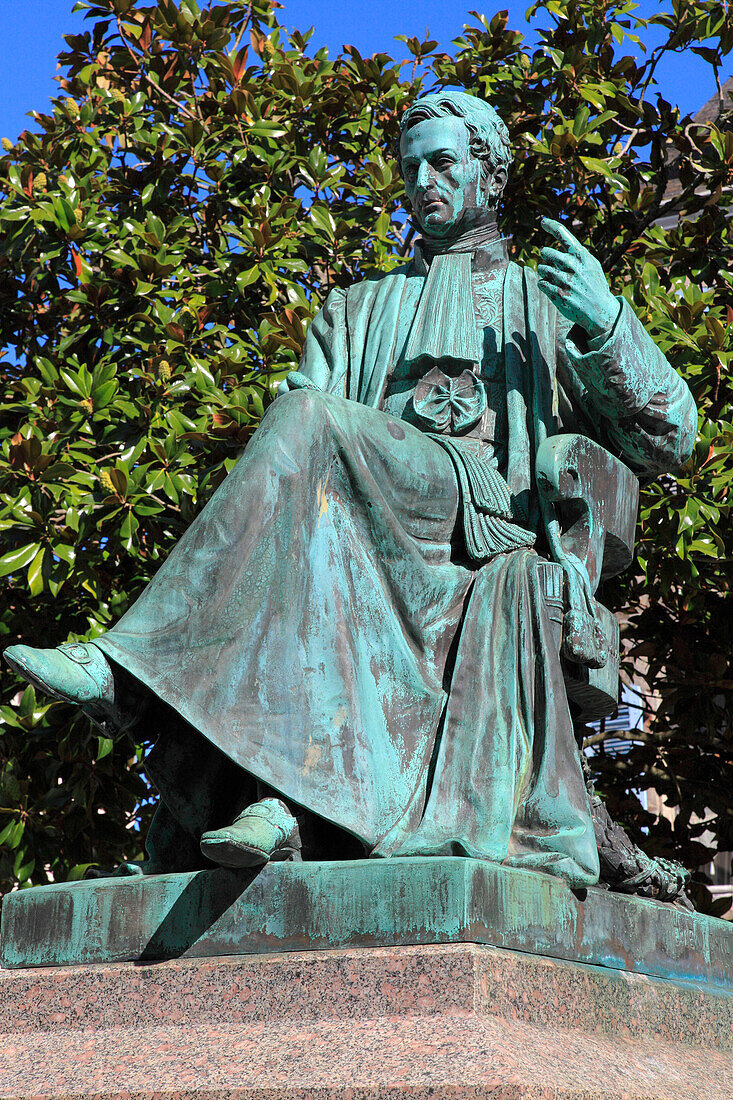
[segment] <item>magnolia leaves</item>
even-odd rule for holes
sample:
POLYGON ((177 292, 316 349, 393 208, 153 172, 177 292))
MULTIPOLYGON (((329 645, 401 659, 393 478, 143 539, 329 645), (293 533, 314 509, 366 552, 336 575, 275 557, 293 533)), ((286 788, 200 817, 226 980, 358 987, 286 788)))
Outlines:
MULTIPOLYGON (((603 595, 624 610, 626 653, 638 683, 642 658, 656 702, 623 765, 594 758, 604 795, 630 825, 648 823, 634 793, 650 783, 682 808, 679 830, 654 835, 687 865, 705 864, 710 850, 683 825, 696 815, 723 848, 733 849, 730 630, 726 613, 733 540, 729 496, 733 253, 728 205, 733 149, 728 123, 682 120, 653 83, 655 59, 684 49, 713 50, 716 64, 731 50, 733 30, 722 6, 698 2, 661 6, 648 32, 625 0, 554 0, 534 6, 539 45, 509 25, 507 14, 471 17, 451 56, 405 27, 406 66, 384 53, 365 58, 352 46, 333 58, 307 33, 285 31, 270 3, 102 0, 89 6, 89 31, 65 41, 58 98, 40 108, 30 129, 0 149, 0 333, 5 354, 0 419, 0 641, 44 645, 96 635, 125 611, 239 455, 285 374, 296 364, 309 321, 329 290, 403 262, 410 238, 393 152, 403 111, 419 92, 437 84, 474 89, 493 103, 510 128, 515 158, 501 216, 516 259, 535 265, 546 240, 542 216, 561 221, 589 249, 694 390, 702 415, 698 445, 684 474, 644 489, 637 566, 603 595), (653 36, 655 49, 644 56, 627 39, 653 36)), ((0 737, 0 857, 0 889, 81 873, 90 856, 105 867, 138 856, 154 796, 139 776, 144 747, 121 738, 111 747, 66 707, 32 699, 4 669, 0 737)))

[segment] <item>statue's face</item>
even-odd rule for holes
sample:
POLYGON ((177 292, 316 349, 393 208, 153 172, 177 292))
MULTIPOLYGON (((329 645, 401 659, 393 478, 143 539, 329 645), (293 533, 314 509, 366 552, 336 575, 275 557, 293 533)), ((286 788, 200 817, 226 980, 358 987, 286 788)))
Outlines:
POLYGON ((415 218, 424 235, 440 238, 447 237, 459 231, 494 221, 497 196, 504 187, 506 172, 500 168, 488 176, 481 163, 470 151, 468 130, 461 118, 449 116, 427 119, 418 123, 403 134, 400 147, 405 188, 415 218))

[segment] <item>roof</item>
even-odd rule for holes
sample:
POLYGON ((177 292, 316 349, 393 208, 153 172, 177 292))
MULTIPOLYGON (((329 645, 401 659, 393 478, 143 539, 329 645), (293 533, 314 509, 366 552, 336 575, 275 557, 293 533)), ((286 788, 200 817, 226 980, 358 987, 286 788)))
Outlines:
MULTIPOLYGON (((693 123, 700 125, 718 124, 726 116, 730 116, 724 120, 727 126, 733 126, 733 75, 722 84, 720 88, 693 116, 693 123)), ((665 189, 664 196, 665 200, 670 200, 678 196, 682 191, 682 186, 679 178, 677 162, 679 155, 678 150, 673 150, 669 158, 669 180, 665 189)), ((678 214, 671 214, 657 222, 665 226, 674 222, 678 219, 678 214)))
POLYGON ((695 123, 702 124, 708 124, 717 122, 721 116, 733 110, 733 76, 730 76, 721 87, 720 92, 716 92, 696 113, 693 117, 695 123))

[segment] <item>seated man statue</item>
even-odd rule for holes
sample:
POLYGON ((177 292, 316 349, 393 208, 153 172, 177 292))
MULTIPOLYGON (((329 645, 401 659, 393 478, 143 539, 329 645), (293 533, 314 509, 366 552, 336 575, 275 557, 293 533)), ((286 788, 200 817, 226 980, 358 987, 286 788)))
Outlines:
MULTIPOLYGON (((558 221, 542 221, 555 246, 543 249, 538 273, 511 262, 496 217, 510 162, 509 133, 492 106, 464 92, 444 91, 420 98, 403 116, 398 159, 419 237, 411 263, 331 293, 310 327, 299 369, 290 374, 236 466, 119 624, 92 642, 42 650, 15 644, 4 655, 14 669, 57 699, 76 702, 105 729, 134 723, 155 745, 146 762, 162 800, 148 837, 149 871, 255 865, 274 859, 459 855, 548 872, 579 888, 598 882, 599 858, 548 599, 546 575, 559 556, 537 488, 535 458, 543 439, 568 430, 593 439, 646 477, 677 467, 690 455, 697 417, 690 391, 647 335, 627 302, 612 295, 598 261, 558 221)), ((582 572, 566 568, 567 619, 574 621, 574 661, 603 664, 603 640, 586 599, 582 572)))

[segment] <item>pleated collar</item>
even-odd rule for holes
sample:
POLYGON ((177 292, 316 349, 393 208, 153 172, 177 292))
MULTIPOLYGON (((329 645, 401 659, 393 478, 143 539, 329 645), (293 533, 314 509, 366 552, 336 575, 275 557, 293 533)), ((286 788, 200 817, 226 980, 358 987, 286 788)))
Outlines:
POLYGON ((448 367, 449 363, 466 365, 469 370, 476 370, 480 365, 483 352, 483 335, 476 324, 471 275, 476 271, 488 271, 492 268, 505 267, 508 262, 507 239, 496 238, 494 226, 470 232, 453 241, 441 242, 423 240, 419 241, 419 261, 424 267, 425 279, 407 341, 404 356, 407 363, 425 360, 448 367))
POLYGON ((511 238, 496 238, 487 241, 469 233, 454 241, 446 244, 420 238, 414 243, 413 264, 416 274, 426 276, 428 272, 433 258, 437 255, 457 253, 471 254, 471 270, 477 272, 503 267, 509 262, 509 248, 511 244, 511 238))

